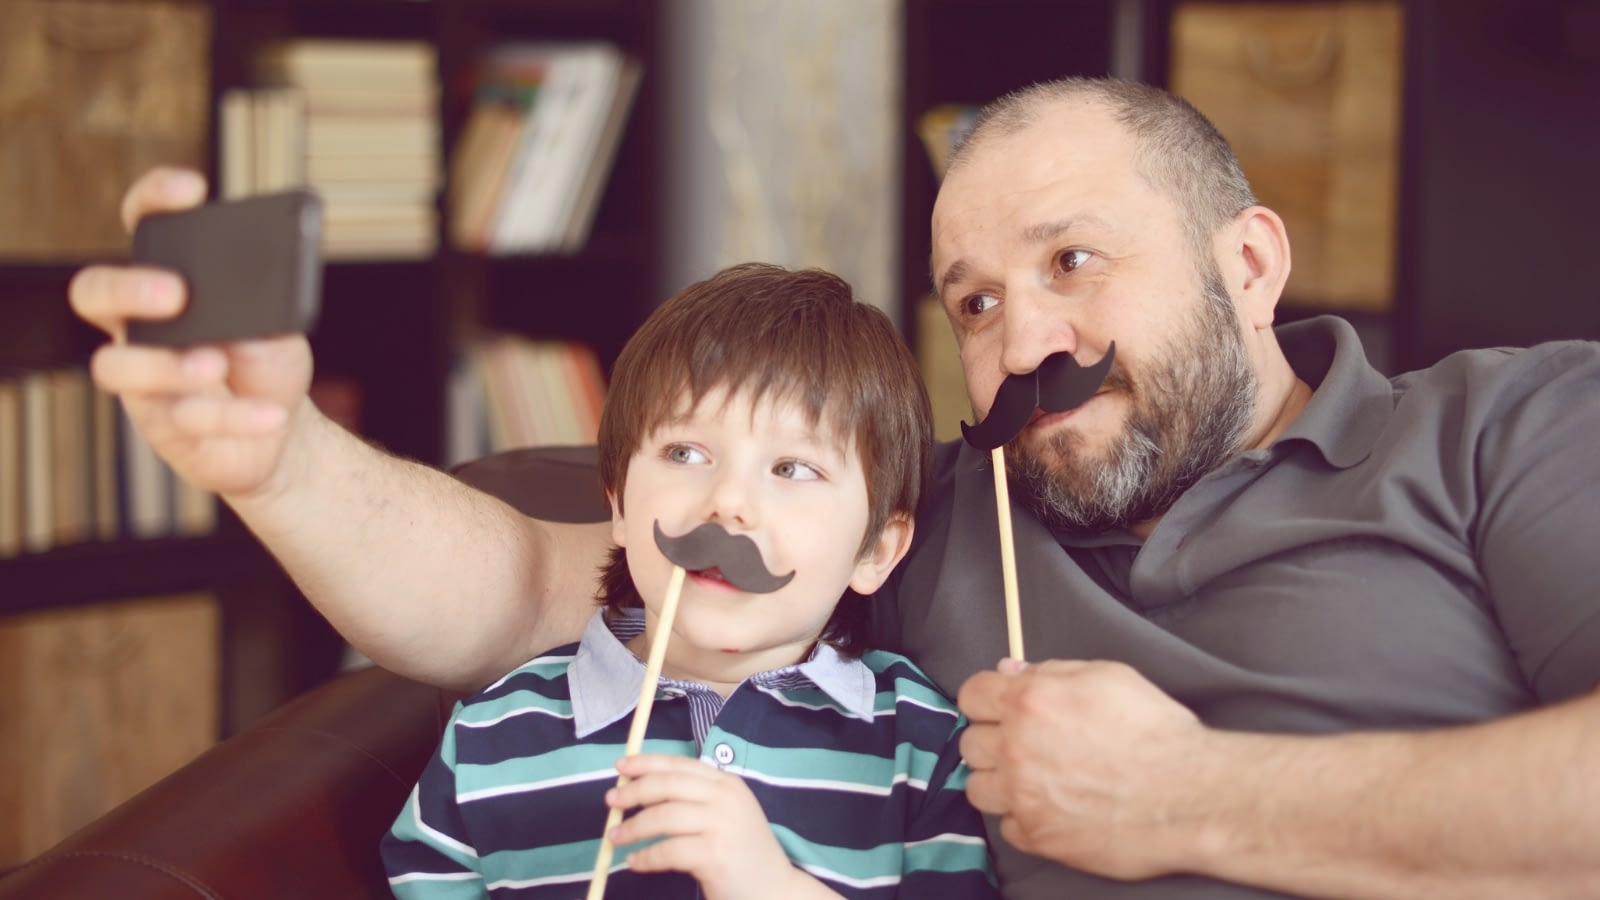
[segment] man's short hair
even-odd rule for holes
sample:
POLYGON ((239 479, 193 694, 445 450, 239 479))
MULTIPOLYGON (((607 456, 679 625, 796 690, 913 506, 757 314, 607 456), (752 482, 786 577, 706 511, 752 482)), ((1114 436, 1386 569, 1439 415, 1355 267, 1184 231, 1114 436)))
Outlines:
POLYGON ((1187 236, 1198 253, 1209 255, 1209 238, 1221 227, 1257 202, 1235 154, 1213 123, 1186 100, 1150 85, 1113 78, 1072 77, 1035 84, 1005 95, 983 107, 970 132, 951 153, 949 170, 960 168, 990 138, 1010 136, 1041 120, 1066 101, 1087 100, 1105 106, 1136 141, 1135 168, 1148 183, 1171 198, 1179 206, 1187 236))

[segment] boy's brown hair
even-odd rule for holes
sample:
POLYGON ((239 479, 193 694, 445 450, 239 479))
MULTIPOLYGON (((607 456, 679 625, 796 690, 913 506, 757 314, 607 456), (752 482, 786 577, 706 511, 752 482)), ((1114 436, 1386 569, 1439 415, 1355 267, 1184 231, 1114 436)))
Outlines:
MULTIPOLYGON (((912 516, 930 471, 932 435, 930 402, 914 358, 887 315, 855 299, 849 284, 831 273, 751 263, 730 267, 681 291, 657 308, 629 340, 615 363, 599 430, 599 469, 603 487, 621 502, 629 460, 652 430, 674 419, 685 390, 693 409, 713 389, 725 387, 729 396, 791 401, 799 406, 812 426, 829 428, 839 441, 852 441, 865 473, 870 518, 859 551, 868 550, 893 515, 912 516)), ((847 593, 823 630, 822 639, 848 654, 865 650, 865 603, 847 593)), ((624 608, 642 606, 626 566, 625 553, 617 547, 603 572, 600 598, 611 617, 624 608)))

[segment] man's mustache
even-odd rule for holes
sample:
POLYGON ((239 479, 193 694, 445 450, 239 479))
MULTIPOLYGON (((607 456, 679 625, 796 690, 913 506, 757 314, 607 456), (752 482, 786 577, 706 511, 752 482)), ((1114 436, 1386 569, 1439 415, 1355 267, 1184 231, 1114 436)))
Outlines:
POLYGON ((752 539, 743 535, 732 535, 716 523, 707 522, 681 536, 671 537, 663 532, 659 522, 654 522, 654 537, 658 548, 669 561, 691 572, 715 568, 725 580, 739 590, 751 593, 770 593, 782 588, 795 577, 794 571, 782 576, 774 575, 766 569, 758 547, 752 539))
POLYGON ((1005 376, 987 416, 974 427, 961 422, 962 437, 971 445, 981 450, 990 450, 1003 445, 1017 435, 1031 421, 1035 408, 1051 413, 1064 412, 1080 405, 1096 393, 1110 373, 1115 353, 1115 343, 1111 342, 1100 361, 1089 367, 1080 366, 1070 354, 1064 351, 1047 356, 1032 373, 1005 376))

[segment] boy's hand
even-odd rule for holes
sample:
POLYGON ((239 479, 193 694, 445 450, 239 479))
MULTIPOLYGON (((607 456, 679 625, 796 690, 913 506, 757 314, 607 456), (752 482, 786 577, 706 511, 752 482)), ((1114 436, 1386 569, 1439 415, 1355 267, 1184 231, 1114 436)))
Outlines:
POLYGON ((693 758, 646 754, 619 759, 616 769, 631 780, 607 792, 607 805, 624 809, 643 808, 612 830, 612 840, 617 847, 658 837, 664 839, 628 856, 628 866, 635 872, 683 871, 697 879, 707 900, 811 896, 837 896, 804 872, 794 867, 776 840, 757 799, 742 779, 693 758))
MULTIPOLYGON (((178 314, 186 300, 184 282, 171 273, 149 268, 97 265, 79 270, 68 288, 73 312, 113 338, 94 353, 90 369, 99 388, 119 396, 135 426, 161 457, 185 479, 223 495, 242 495, 262 490, 278 470, 293 418, 304 408, 312 369, 309 343, 300 335, 183 350, 128 345, 124 339, 129 319, 164 319, 178 314)), ((189 170, 157 168, 140 177, 123 198, 122 219, 129 231, 146 214, 197 207, 206 197, 204 178, 189 170)))

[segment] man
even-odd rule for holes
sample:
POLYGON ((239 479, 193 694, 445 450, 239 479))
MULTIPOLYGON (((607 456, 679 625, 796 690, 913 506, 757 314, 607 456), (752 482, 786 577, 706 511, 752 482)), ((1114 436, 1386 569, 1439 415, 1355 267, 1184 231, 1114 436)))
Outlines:
MULTIPOLYGON (((1011 897, 1566 896, 1600 892, 1600 695, 1600 561, 1591 549, 1600 467, 1588 447, 1599 424, 1600 352, 1587 343, 1462 355, 1392 383, 1367 366, 1352 329, 1332 318, 1274 331, 1270 323, 1291 262, 1282 220, 1255 203, 1230 151, 1201 116, 1164 93, 1108 80, 1049 84, 998 102, 957 155, 935 208, 933 276, 956 331, 974 410, 984 416, 1000 382, 1061 351, 1090 364, 1117 342, 1114 370, 1100 393, 1072 412, 1035 417, 1006 454, 1017 472, 1015 531, 1029 665, 994 662, 1005 653, 992 497, 986 456, 946 446, 912 552, 878 600, 880 633, 958 695, 974 724, 963 741, 974 805, 995 815, 999 874, 1011 897)), ((380 663, 426 681, 471 686, 579 633, 586 610, 570 603, 606 549, 604 532, 529 521, 433 472, 373 452, 317 415, 303 397, 310 356, 300 340, 178 354, 117 345, 97 352, 94 372, 174 466, 223 494, 339 629, 380 663), (481 596, 474 617, 451 615, 443 597, 481 596)), ((73 284, 78 312, 114 335, 128 316, 169 314, 182 303, 176 286, 153 275, 89 268, 73 284)), ((157 174, 130 192, 128 215, 199 200, 195 182, 157 174)))

